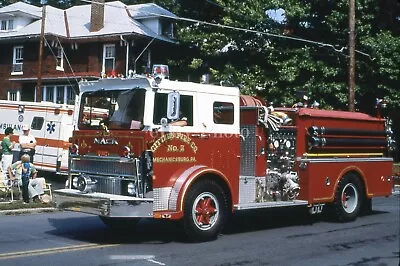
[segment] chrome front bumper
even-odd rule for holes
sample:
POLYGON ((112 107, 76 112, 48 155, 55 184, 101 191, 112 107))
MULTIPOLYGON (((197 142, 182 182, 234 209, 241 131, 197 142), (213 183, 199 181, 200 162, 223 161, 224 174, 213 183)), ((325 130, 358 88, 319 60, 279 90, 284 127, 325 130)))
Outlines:
POLYGON ((54 199, 58 208, 72 211, 81 212, 103 216, 112 217, 127 217, 146 218, 153 217, 153 198, 141 198, 100 193, 82 193, 81 191, 73 189, 60 189, 53 192, 54 199))

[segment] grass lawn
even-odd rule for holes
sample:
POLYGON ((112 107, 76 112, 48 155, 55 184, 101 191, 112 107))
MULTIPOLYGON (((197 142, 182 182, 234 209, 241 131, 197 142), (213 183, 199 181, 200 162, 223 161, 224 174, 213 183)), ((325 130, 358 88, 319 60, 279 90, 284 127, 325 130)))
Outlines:
POLYGON ((31 202, 27 204, 24 204, 22 200, 20 200, 20 195, 18 190, 14 190, 14 201, 11 202, 11 196, 10 191, 5 192, 0 190, 0 210, 10 210, 19 209, 40 208, 44 208, 55 207, 55 204, 52 202, 45 204, 38 202, 31 202))
POLYGON ((15 201, 11 202, 0 201, 0 210, 11 210, 20 209, 39 208, 46 208, 55 207, 55 204, 51 202, 51 203, 44 204, 39 202, 31 202, 27 204, 24 204, 22 200, 13 200, 15 201))

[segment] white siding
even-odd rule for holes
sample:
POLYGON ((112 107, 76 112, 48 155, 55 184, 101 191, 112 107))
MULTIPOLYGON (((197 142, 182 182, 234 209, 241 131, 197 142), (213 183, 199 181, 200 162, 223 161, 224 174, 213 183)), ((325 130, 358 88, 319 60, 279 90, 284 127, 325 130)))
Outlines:
POLYGON ((160 20, 156 18, 152 18, 148 19, 144 19, 139 21, 154 32, 158 34, 162 34, 162 28, 160 22, 160 20))
POLYGON ((14 29, 17 30, 18 30, 24 27, 29 24, 33 21, 31 18, 23 17, 19 17, 14 19, 14 29))

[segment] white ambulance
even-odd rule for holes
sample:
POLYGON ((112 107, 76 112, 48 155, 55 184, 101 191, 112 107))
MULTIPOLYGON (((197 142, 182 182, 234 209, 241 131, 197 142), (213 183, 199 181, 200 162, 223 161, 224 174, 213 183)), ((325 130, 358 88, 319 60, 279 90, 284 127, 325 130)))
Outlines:
POLYGON ((14 128, 14 134, 11 140, 17 142, 13 150, 14 157, 14 161, 18 160, 18 156, 20 148, 18 141, 18 137, 22 132, 22 127, 25 123, 31 128, 30 132, 36 139, 37 144, 34 157, 34 164, 39 170, 52 172, 60 174, 66 173, 68 165, 68 159, 69 139, 72 135, 74 127, 74 117, 73 115, 74 105, 59 104, 48 102, 32 102, 16 101, 0 100, 0 141, 5 137, 4 131, 8 127, 14 128))

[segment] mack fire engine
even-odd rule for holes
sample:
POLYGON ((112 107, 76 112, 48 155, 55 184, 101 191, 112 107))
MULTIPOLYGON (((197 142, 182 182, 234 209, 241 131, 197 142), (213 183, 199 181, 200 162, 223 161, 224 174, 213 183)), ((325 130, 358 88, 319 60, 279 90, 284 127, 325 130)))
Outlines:
POLYGON ((231 213, 242 210, 307 206, 312 214, 320 213, 324 209, 331 209, 339 221, 352 221, 364 210, 371 210, 371 198, 381 196, 389 196, 392 192, 392 170, 393 160, 387 155, 393 144, 390 126, 385 119, 368 115, 363 113, 314 109, 301 107, 285 108, 273 108, 257 97, 241 95, 238 88, 188 82, 172 81, 162 76, 165 71, 155 71, 161 75, 151 77, 134 75, 130 78, 101 79, 97 81, 81 82, 79 100, 76 111, 77 127, 73 132, 69 160, 69 175, 66 188, 55 191, 58 208, 98 215, 109 227, 127 223, 132 227, 141 218, 180 220, 189 239, 196 241, 208 241, 218 236, 231 213), (104 116, 91 116, 91 109, 101 110, 104 116))

